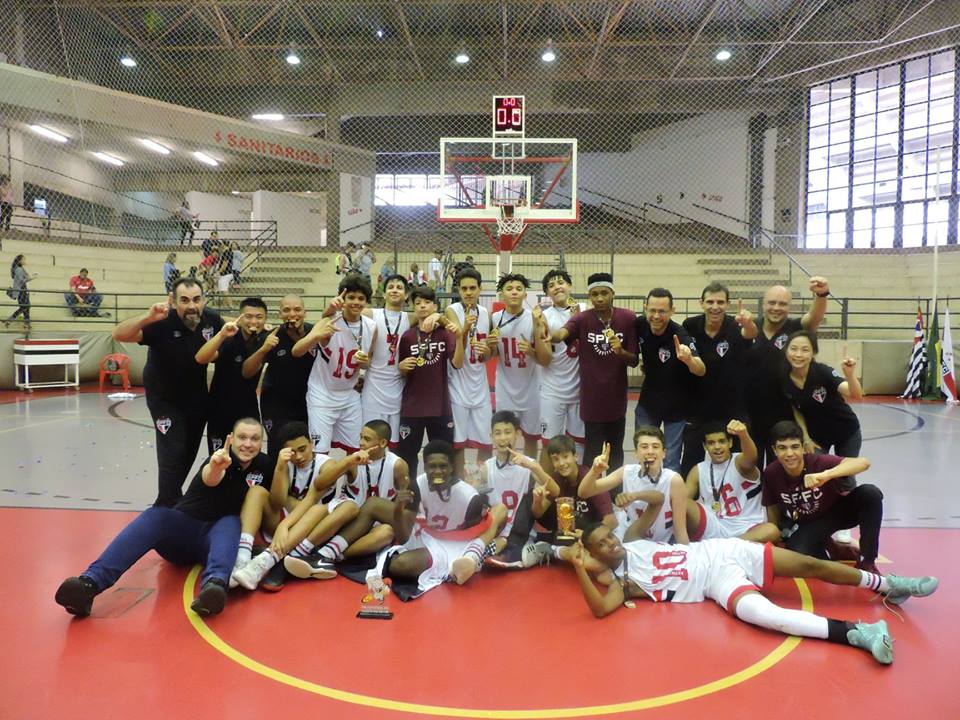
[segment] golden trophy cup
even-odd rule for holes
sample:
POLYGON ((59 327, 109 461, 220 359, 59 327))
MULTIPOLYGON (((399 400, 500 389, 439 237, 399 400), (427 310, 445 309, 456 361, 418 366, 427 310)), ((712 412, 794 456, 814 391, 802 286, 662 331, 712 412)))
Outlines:
POLYGON ((571 497, 559 497, 556 501, 556 506, 558 525, 556 542, 560 545, 570 545, 576 542, 577 537, 576 530, 576 523, 575 500, 571 497))

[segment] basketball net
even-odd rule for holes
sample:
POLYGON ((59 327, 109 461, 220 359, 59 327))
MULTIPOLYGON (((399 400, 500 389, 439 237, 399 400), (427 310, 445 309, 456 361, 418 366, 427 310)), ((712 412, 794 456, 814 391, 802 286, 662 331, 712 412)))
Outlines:
POLYGON ((512 252, 520 241, 526 226, 526 217, 515 213, 515 206, 511 204, 504 204, 499 206, 499 213, 497 218, 498 242, 497 273, 510 272, 512 267, 512 252))

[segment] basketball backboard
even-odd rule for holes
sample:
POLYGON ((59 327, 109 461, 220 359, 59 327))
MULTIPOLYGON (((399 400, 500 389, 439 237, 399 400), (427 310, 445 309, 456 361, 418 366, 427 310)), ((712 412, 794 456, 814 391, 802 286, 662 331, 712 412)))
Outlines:
POLYGON ((488 137, 484 138, 441 138, 440 150, 443 185, 438 208, 438 219, 442 222, 462 222, 497 223, 504 206, 512 207, 512 213, 530 223, 576 223, 579 218, 579 204, 577 200, 577 140, 571 138, 557 139, 488 137))

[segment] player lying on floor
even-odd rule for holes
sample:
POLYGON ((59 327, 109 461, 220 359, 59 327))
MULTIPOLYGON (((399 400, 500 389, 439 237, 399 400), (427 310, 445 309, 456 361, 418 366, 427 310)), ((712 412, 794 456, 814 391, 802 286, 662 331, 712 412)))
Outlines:
POLYGON ((609 528, 601 524, 585 529, 573 562, 586 602, 596 617, 604 617, 617 609, 629 599, 650 599, 660 602, 701 602, 709 597, 744 622, 791 635, 823 639, 868 650, 881 664, 891 664, 893 659, 892 640, 885 622, 857 623, 825 618, 809 612, 778 607, 759 592, 770 585, 774 577, 815 578, 832 584, 866 588, 884 595, 887 603, 899 604, 911 597, 929 596, 937 589, 939 581, 932 577, 880 576, 836 562, 817 559, 788 550, 734 538, 708 540, 681 547, 640 539, 656 510, 652 502, 641 518, 628 529, 623 544, 609 528), (602 593, 595 582, 607 589, 602 593))

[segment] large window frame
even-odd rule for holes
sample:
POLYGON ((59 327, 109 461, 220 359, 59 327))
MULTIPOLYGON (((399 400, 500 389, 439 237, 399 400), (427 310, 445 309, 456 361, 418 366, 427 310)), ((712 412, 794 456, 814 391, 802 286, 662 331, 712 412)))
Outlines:
POLYGON ((803 247, 815 250, 878 250, 958 244, 958 127, 960 123, 960 47, 894 63, 815 85, 808 89, 803 228, 803 247))

